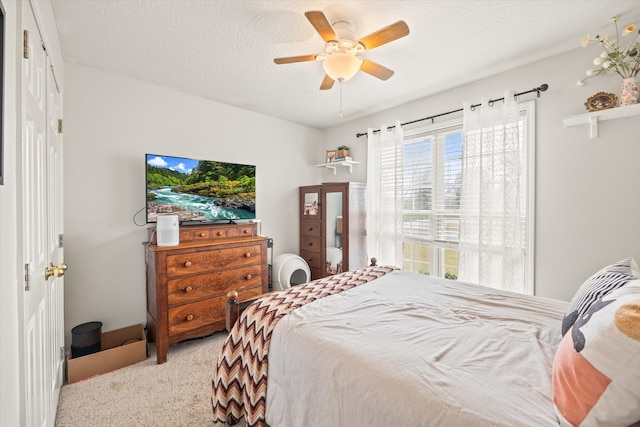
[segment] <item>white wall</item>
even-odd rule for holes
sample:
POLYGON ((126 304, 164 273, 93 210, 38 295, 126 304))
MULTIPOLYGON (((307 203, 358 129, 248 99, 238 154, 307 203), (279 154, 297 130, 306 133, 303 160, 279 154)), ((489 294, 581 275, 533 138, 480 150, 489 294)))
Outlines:
MULTIPOLYGON (((599 139, 590 139, 587 126, 563 128, 562 118, 584 112, 584 100, 598 91, 617 92, 620 78, 610 77, 591 79, 583 88, 575 85, 596 54, 588 49, 580 49, 434 95, 372 116, 340 124, 323 132, 77 65, 66 64, 65 123, 65 252, 69 269, 66 275, 66 329, 89 320, 102 320, 109 329, 145 320, 144 256, 141 242, 146 239, 146 229, 133 224, 133 214, 144 207, 144 156, 145 151, 257 164, 258 176, 258 215, 263 221, 263 232, 275 239, 275 253, 298 251, 297 186, 336 181, 366 181, 366 137, 355 138, 369 127, 378 128, 381 123, 405 122, 459 108, 464 100, 478 102, 482 96, 500 98, 506 88, 523 92, 546 82, 550 88, 537 100, 535 288, 537 295, 569 300, 582 282, 600 267, 631 255, 640 260, 640 227, 635 224, 640 212, 640 192, 635 188, 640 179, 639 157, 640 117, 601 122, 599 139), (351 145, 353 158, 361 162, 351 173, 339 167, 337 174, 314 167, 327 149, 343 144, 351 145)), ((535 99, 534 94, 522 96, 522 100, 535 99)))
POLYGON ((11 1, 1 1, 5 12, 5 32, 6 36, 4 47, 4 92, 3 151, 2 156, 4 185, 0 186, 0 390, 0 425, 19 425, 21 385, 19 379, 18 350, 19 346, 18 327, 18 282, 16 218, 16 142, 18 138, 16 131, 16 91, 9 88, 17 88, 16 66, 17 62, 18 3, 11 1))
MULTIPOLYGON (((541 95, 536 104, 536 174, 535 291, 537 295, 569 300, 583 281, 601 267, 631 255, 640 261, 640 191, 637 186, 640 181, 640 116, 600 123, 600 138, 590 139, 587 125, 563 128, 562 118, 585 112, 584 102, 590 96, 601 91, 617 93, 621 80, 619 76, 604 76, 591 79, 582 88, 575 85, 600 51, 594 47, 582 48, 500 74, 361 119, 351 121, 323 131, 324 149, 334 149, 341 144, 351 145, 354 160, 361 162, 350 175, 343 171, 334 176, 330 171, 323 172, 323 181, 366 181, 366 137, 356 138, 357 133, 366 132, 369 127, 376 129, 382 124, 392 124, 397 120, 406 122, 461 108, 463 101, 479 102, 481 97, 500 98, 505 90, 525 91, 544 83, 549 84, 549 90, 541 95)), ((535 95, 524 95, 521 100, 535 99, 535 95)), ((401 70, 392 78, 402 78, 401 70)))
MULTIPOLYGON (((262 221, 262 233, 274 239, 274 254, 298 251, 298 186, 318 183, 321 175, 315 164, 322 149, 321 132, 314 129, 78 65, 65 63, 65 121, 64 126, 65 162, 65 260, 69 268, 65 275, 65 324, 68 346, 71 327, 93 320, 103 321, 103 331, 137 323, 146 323, 144 248, 142 242, 146 240, 147 227, 134 224, 134 214, 145 207, 145 152, 241 163, 255 164, 257 172, 257 215, 262 221)), ((135 216, 137 224, 144 223, 144 211, 135 216)))

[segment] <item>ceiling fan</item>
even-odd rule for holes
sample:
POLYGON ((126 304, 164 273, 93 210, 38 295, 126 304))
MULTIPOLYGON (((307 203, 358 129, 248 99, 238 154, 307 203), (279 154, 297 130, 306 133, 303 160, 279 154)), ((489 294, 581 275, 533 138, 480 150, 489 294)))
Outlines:
POLYGON ((335 81, 345 81, 351 78, 360 70, 382 80, 387 80, 393 75, 394 71, 366 58, 357 55, 363 52, 372 49, 408 35, 409 29, 406 23, 401 20, 359 39, 355 39, 351 25, 347 22, 342 21, 330 24, 323 12, 319 11, 309 11, 304 14, 325 42, 325 49, 324 53, 278 58, 273 59, 276 64, 284 64, 318 60, 323 61, 323 68, 326 74, 320 87, 321 91, 331 89, 335 81))

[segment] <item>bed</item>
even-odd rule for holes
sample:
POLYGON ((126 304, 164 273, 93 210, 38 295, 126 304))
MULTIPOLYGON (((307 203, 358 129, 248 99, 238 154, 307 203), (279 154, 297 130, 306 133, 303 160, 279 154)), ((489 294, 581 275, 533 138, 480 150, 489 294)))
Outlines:
POLYGON ((248 426, 419 426, 423 425, 526 426, 557 426, 559 422, 552 401, 551 371, 555 353, 561 340, 560 325, 567 308, 568 302, 528 296, 404 271, 391 267, 372 266, 361 270, 346 272, 270 294, 247 306, 233 326, 217 361, 212 383, 212 407, 214 420, 234 425, 243 417, 248 426))

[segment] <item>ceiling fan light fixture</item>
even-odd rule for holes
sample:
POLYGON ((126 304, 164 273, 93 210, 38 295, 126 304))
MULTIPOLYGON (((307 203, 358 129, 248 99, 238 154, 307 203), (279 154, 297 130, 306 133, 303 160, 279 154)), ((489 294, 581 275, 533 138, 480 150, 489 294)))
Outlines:
POLYGON ((352 54, 343 52, 334 52, 323 60, 323 68, 326 74, 335 81, 345 81, 351 79, 358 71, 362 63, 362 59, 352 54))

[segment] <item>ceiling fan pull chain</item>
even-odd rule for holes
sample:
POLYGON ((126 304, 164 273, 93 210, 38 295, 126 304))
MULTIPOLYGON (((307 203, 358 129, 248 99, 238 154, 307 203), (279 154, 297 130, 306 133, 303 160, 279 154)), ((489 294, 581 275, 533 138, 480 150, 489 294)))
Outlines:
POLYGON ((339 118, 342 119, 343 119, 343 100, 342 83, 342 79, 338 79, 340 84, 340 107, 339 118))

